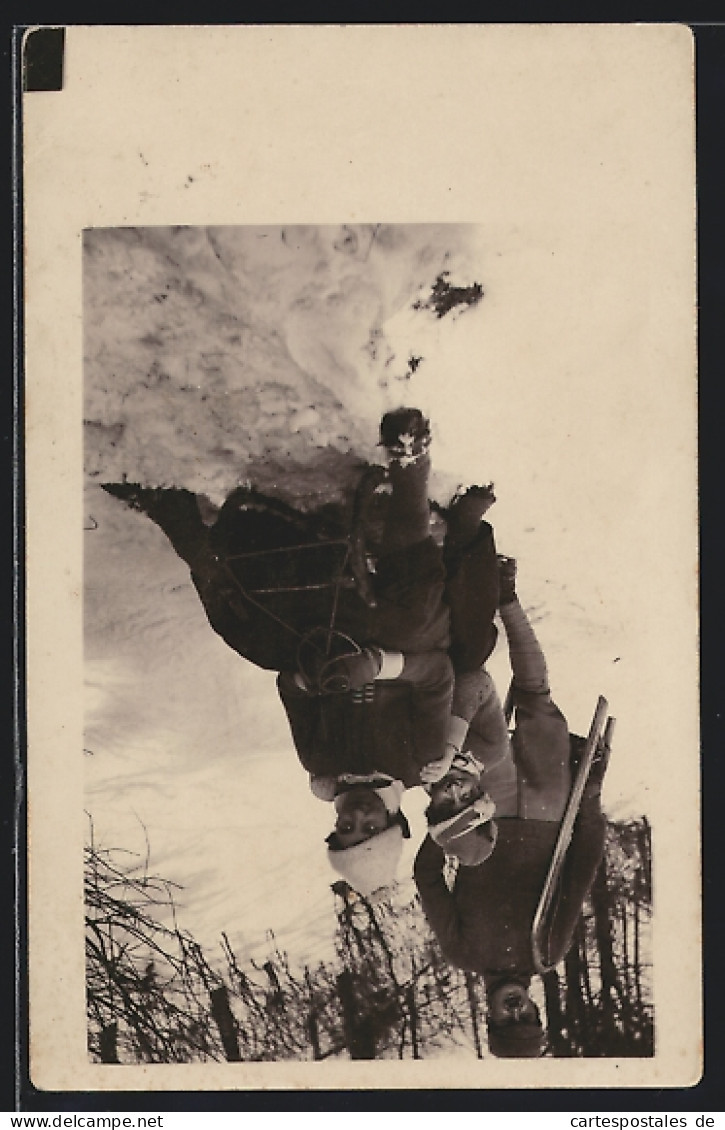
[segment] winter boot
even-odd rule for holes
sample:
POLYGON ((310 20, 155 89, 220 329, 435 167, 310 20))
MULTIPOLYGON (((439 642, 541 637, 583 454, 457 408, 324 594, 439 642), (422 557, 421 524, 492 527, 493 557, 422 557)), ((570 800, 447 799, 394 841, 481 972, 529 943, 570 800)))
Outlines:
POLYGON ((380 444, 384 446, 390 459, 399 462, 401 466, 407 466, 419 461, 427 455, 431 441, 429 420, 416 408, 402 408, 385 414, 382 419, 380 427, 380 444))

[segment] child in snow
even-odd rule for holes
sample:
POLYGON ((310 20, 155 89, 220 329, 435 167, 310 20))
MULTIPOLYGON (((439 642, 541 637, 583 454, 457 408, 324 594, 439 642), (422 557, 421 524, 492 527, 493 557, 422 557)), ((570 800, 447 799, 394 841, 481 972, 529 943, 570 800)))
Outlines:
POLYGON ((300 761, 309 773, 312 792, 336 806, 336 824, 327 846, 331 865, 361 894, 368 895, 392 883, 408 825, 399 809, 403 789, 438 780, 449 768, 454 750, 447 744, 452 694, 451 617, 458 629, 453 655, 460 669, 478 668, 493 648, 496 636, 492 623, 499 593, 492 529, 480 519, 494 499, 490 488, 473 488, 449 507, 447 540, 443 551, 431 536, 428 490, 430 467, 430 424, 417 409, 402 409, 382 417, 381 442, 388 455, 387 481, 390 487, 367 596, 358 586, 322 584, 338 571, 340 542, 330 539, 323 520, 298 514, 278 503, 272 511, 250 492, 237 491, 225 502, 212 528, 203 524, 194 494, 181 490, 145 489, 129 484, 107 484, 105 489, 147 513, 165 532, 178 554, 186 561, 212 627, 236 652, 259 666, 279 672, 277 684, 300 761))
MULTIPOLYGON (((566 719, 551 698, 545 660, 532 628, 515 594, 515 561, 502 558, 500 582, 500 612, 507 638, 513 675, 514 728, 510 740, 507 723, 494 684, 485 671, 458 679, 454 695, 451 739, 460 747, 447 774, 429 787, 428 833, 416 857, 414 876, 424 910, 446 958, 458 967, 483 974, 487 993, 489 1046, 494 1056, 539 1056, 543 1046, 543 1027, 528 990, 534 970, 531 940, 533 920, 570 790, 572 750, 580 739, 570 736, 566 719), (442 875, 446 854, 457 857, 459 865, 451 891, 442 875)), ((566 954, 585 898, 591 886, 604 850, 605 821, 600 808, 600 789, 609 753, 605 748, 590 773, 565 865, 558 900, 548 931, 548 959, 553 965, 566 954)))

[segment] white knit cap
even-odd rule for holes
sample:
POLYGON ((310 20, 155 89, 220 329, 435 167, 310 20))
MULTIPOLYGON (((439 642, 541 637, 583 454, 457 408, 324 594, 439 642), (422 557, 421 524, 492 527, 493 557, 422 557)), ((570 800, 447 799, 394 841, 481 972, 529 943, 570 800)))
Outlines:
POLYGON ((429 836, 449 855, 456 856, 464 866, 477 866, 488 858, 494 849, 498 834, 498 828, 493 818, 495 811, 495 804, 488 794, 484 794, 461 812, 450 818, 429 827, 429 836))
POLYGON ((396 880, 397 867, 401 857, 403 842, 403 831, 399 824, 395 824, 382 832, 352 847, 337 851, 328 849, 328 859, 333 870, 338 874, 355 890, 365 898, 382 889, 393 886, 396 880))
POLYGON ((344 790, 357 785, 368 785, 378 795, 385 805, 387 812, 393 815, 399 811, 402 795, 405 790, 402 782, 389 777, 383 774, 377 774, 360 775, 344 774, 338 777, 319 775, 321 776, 310 775, 310 790, 318 799, 329 802, 335 801, 343 794, 344 790), (387 781, 387 784, 379 784, 380 781, 387 781))
MULTIPOLYGON (((465 814, 466 818, 465 827, 467 831, 493 819, 497 807, 488 793, 484 793, 469 805, 451 817, 430 826, 429 830, 432 838, 438 842, 437 837, 448 831, 460 822, 460 818, 465 814)), ((456 832, 460 834, 458 827, 451 837, 457 839, 456 832)))

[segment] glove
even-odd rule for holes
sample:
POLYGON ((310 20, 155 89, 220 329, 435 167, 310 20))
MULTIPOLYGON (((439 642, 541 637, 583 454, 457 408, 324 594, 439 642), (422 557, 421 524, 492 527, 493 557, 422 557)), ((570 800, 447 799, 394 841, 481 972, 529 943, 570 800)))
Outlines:
POLYGON ((455 756, 461 752, 453 744, 447 743, 444 756, 440 760, 429 762, 420 769, 420 780, 423 785, 431 785, 436 783, 442 779, 447 773, 451 767, 455 756))
POLYGON ((368 647, 357 653, 328 660, 323 666, 319 675, 319 687, 322 694, 345 693, 352 689, 358 688, 374 681, 382 666, 382 654, 378 648, 368 647))

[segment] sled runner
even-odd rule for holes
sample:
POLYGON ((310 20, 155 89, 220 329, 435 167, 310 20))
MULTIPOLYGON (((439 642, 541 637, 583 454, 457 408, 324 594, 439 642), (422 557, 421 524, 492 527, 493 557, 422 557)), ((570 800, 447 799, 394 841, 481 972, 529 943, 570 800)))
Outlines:
POLYGON ((554 968, 556 963, 550 962, 548 944, 553 923, 559 886, 584 792, 596 755, 610 748, 615 720, 607 714, 608 704, 606 699, 600 695, 572 785, 566 808, 561 823, 548 871, 533 920, 531 939, 534 967, 539 974, 543 974, 554 968))

